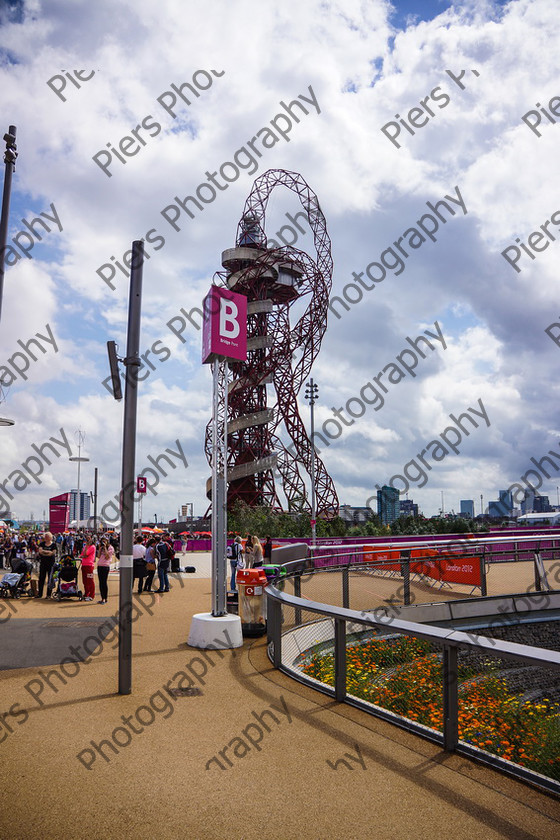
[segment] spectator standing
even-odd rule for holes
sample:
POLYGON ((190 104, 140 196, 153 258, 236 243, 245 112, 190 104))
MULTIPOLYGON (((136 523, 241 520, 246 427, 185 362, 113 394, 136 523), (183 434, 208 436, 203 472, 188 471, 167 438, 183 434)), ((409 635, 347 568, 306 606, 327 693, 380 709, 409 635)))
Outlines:
POLYGON ((153 537, 148 542, 146 549, 145 562, 146 560, 146 576, 143 591, 146 592, 152 592, 152 584, 156 569, 156 560, 157 560, 155 547, 157 542, 153 537))
POLYGON ((93 543, 91 535, 87 535, 85 539, 85 544, 81 552, 82 570, 82 578, 85 596, 84 600, 90 602, 94 600, 95 594, 94 568, 95 564, 96 549, 93 543))
POLYGON ((246 538, 244 552, 245 558, 245 568, 250 569, 253 565, 253 537, 248 534, 246 538))
POLYGON ((263 564, 263 550, 258 536, 253 536, 253 568, 261 567, 263 564))
POLYGON ((114 549, 109 544, 107 539, 104 537, 100 539, 99 551, 97 557, 97 570, 101 600, 97 603, 106 605, 108 597, 108 577, 111 564, 114 558, 114 549))
POLYGON ((233 545, 231 547, 230 567, 231 569, 231 591, 233 592, 237 591, 236 586, 236 574, 238 568, 244 568, 245 564, 243 556, 242 542, 241 538, 238 534, 234 539, 233 545))
MULTIPOLYGON (((17 539, 14 546, 14 554, 17 560, 25 560, 27 552, 27 543, 23 535, 18 535, 17 539)), ((51 536, 51 542, 52 540, 52 533, 51 536)))
POLYGON ((146 548, 143 544, 142 537, 137 535, 133 547, 133 586, 135 579, 138 579, 138 594, 142 594, 143 585, 146 574, 146 563, 145 558, 146 552, 146 548))
POLYGON ((45 582, 47 580, 47 597, 50 597, 52 584, 51 582, 52 572, 56 557, 56 546, 51 532, 47 531, 44 538, 39 544, 37 552, 37 556, 39 560, 39 576, 37 597, 41 599, 45 582))
POLYGON ((168 573, 170 560, 169 555, 169 547, 162 537, 156 547, 156 551, 158 558, 158 569, 159 589, 155 590, 160 594, 165 592, 169 592, 169 584, 168 573))
POLYGON ((272 541, 270 536, 267 536, 263 550, 264 560, 266 564, 270 564, 272 561, 272 541))
POLYGON ((109 539, 110 543, 114 550, 116 558, 119 559, 120 557, 120 542, 118 536, 114 533, 112 533, 109 539))

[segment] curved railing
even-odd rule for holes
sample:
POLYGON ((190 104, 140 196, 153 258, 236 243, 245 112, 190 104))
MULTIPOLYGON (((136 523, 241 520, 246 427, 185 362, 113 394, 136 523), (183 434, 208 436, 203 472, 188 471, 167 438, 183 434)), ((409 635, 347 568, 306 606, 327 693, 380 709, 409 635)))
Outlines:
MULTIPOLYGON (((348 603, 348 575, 357 577, 356 594, 363 588, 363 565, 310 569, 306 560, 285 565, 286 575, 275 579, 266 587, 268 654, 275 667, 306 685, 440 744, 447 751, 457 752, 560 795, 560 708, 553 696, 556 690, 560 702, 560 652, 462 631, 405 620, 393 606, 360 610, 329 604, 328 600, 348 603)), ((543 609, 543 598, 560 612, 560 590, 544 593, 523 594, 517 610, 543 609)), ((502 624, 506 626, 509 620, 503 616, 502 624)))

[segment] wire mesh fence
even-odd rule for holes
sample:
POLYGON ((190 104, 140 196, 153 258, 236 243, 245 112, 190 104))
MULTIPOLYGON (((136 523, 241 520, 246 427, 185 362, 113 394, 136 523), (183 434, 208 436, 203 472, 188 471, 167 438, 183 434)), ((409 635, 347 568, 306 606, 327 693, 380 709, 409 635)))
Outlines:
POLYGON ((361 586, 362 573, 333 568, 326 571, 283 580, 283 594, 295 596, 294 602, 275 601, 269 634, 270 654, 276 665, 317 688, 443 743, 445 748, 466 752, 560 794, 560 655, 549 650, 456 631, 450 644, 449 631, 428 625, 419 632, 401 632, 406 621, 386 613, 380 622, 367 593, 361 586))

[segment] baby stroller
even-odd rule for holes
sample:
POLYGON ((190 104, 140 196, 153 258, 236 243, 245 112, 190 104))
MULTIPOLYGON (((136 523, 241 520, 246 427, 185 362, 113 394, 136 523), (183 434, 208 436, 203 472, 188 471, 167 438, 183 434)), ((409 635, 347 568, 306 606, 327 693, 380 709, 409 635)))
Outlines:
POLYGON ((66 555, 61 558, 61 562, 56 581, 56 588, 51 596, 58 601, 63 599, 77 597, 81 602, 83 599, 83 593, 78 587, 78 567, 74 558, 70 555, 66 555))
POLYGON ((23 595, 31 595, 30 587, 32 563, 25 559, 12 558, 11 562, 12 572, 5 574, 0 581, 0 597, 5 597, 19 598, 23 595))

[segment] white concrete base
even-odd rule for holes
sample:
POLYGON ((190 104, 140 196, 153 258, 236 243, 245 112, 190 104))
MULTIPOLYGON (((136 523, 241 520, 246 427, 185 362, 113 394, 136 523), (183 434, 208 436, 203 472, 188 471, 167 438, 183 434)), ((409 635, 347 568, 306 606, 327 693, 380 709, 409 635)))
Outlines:
POLYGON ((193 647, 205 649, 209 648, 218 649, 229 649, 243 646, 243 640, 240 616, 233 614, 228 614, 224 616, 214 616, 210 613, 202 613, 193 615, 187 643, 193 647))

